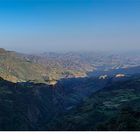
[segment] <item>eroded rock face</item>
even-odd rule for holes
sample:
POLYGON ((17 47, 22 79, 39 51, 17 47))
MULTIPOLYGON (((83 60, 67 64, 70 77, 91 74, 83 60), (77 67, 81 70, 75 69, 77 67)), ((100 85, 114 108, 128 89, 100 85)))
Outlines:
POLYGON ((115 75, 116 78, 120 78, 125 77, 125 74, 120 74, 122 73, 115 75))
POLYGON ((107 79, 109 77, 106 75, 103 75, 99 76, 99 79, 107 79))
POLYGON ((50 81, 46 84, 53 86, 57 84, 57 81, 50 81))

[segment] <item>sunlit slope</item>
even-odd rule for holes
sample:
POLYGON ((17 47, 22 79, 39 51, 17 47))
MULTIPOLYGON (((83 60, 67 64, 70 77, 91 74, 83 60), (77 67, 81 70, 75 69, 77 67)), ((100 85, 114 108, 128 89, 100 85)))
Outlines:
POLYGON ((4 49, 0 49, 0 77, 1 77, 6 80, 14 82, 19 82, 31 80, 32 81, 40 82, 44 82, 43 75, 44 77, 45 73, 46 69, 42 66, 38 64, 36 64, 26 60, 19 57, 18 56, 15 52, 5 51, 4 49))
POLYGON ((69 61, 67 59, 65 63, 65 58, 59 59, 57 59, 49 57, 41 58, 35 55, 30 55, 27 57, 28 55, 22 54, 15 52, 5 50, 1 48, 0 49, 0 77, 1 77, 6 80, 13 82, 18 82, 31 81, 44 83, 45 82, 51 84, 52 82, 52 84, 56 83, 56 81, 62 78, 70 78, 74 77, 76 78, 81 77, 85 77, 86 75, 87 70, 84 69, 82 69, 87 67, 85 63, 80 62, 77 59, 71 60, 71 56, 69 61), (76 64, 79 62, 79 64, 79 65, 76 64), (76 63, 77 60, 78 62, 76 63))

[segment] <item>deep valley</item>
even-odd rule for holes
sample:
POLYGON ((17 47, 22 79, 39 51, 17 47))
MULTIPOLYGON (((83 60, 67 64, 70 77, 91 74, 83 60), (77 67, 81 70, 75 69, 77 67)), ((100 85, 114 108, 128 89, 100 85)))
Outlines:
POLYGON ((72 130, 96 130, 140 130, 140 63, 140 56, 134 57, 132 56, 122 57, 118 55, 106 55, 94 53, 68 53, 64 54, 52 53, 48 53, 33 55, 22 54, 1 49, 0 52, 0 124, 0 130, 46 130, 44 131, 56 130, 61 131, 72 130))

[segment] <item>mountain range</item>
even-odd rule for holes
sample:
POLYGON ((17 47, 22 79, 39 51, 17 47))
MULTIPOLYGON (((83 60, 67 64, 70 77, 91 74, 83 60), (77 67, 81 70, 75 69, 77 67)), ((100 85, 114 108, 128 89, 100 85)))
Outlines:
POLYGON ((120 72, 130 71, 130 68, 132 68, 130 74, 137 72, 135 71, 139 72, 140 58, 139 56, 127 56, 125 57, 120 55, 116 55, 91 52, 75 53, 77 52, 59 53, 53 53, 31 54, 23 54, 11 51, 4 50, 2 47, 0 50, 0 75, 3 79, 14 82, 20 82, 33 81, 39 83, 52 83, 58 80, 66 78, 73 78, 84 77, 93 75, 97 75, 99 76, 106 73, 110 74, 114 73, 114 69, 116 72, 116 74, 120 72))
POLYGON ((32 54, 23 54, 5 50, 1 48, 0 51, 0 121, 0 130, 44 130, 50 131, 51 130, 73 130, 71 131, 88 130, 140 130, 140 80, 140 69, 139 64, 140 56, 129 56, 123 57, 120 55, 105 54, 92 52, 78 53, 68 52, 70 53, 54 53, 32 54))

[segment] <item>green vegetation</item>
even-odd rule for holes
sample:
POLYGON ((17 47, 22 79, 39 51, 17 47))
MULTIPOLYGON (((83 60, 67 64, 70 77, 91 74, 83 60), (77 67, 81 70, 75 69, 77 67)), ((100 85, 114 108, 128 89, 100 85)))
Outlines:
POLYGON ((20 54, 15 52, 7 51, 3 49, 0 49, 0 77, 4 78, 6 80, 14 82, 14 83, 19 82, 33 81, 37 83, 44 83, 49 82, 49 83, 53 81, 55 82, 60 79, 63 78, 79 77, 83 77, 86 76, 86 71, 82 69, 85 67, 81 65, 81 61, 77 66, 77 62, 76 65, 73 60, 67 60, 65 63, 65 60, 61 59, 59 61, 59 58, 55 60, 54 58, 52 59, 45 58, 29 55, 20 54), (67 67, 66 65, 67 63, 67 67))
POLYGON ((57 123, 62 126, 60 129, 69 130, 121 130, 140 130, 140 83, 139 78, 135 78, 124 82, 119 82, 112 84, 110 85, 112 86, 107 87, 96 93, 95 93, 84 101, 84 103, 83 103, 76 108, 72 110, 66 114, 62 117, 63 123, 59 120, 57 120, 57 123))
POLYGON ((1 50, 0 53, 0 76, 6 80, 14 82, 19 82, 31 80, 32 81, 40 82, 44 82, 42 75, 45 74, 45 68, 42 66, 41 65, 30 62, 27 61, 19 57, 18 57, 16 53, 3 50, 1 50))
MULTIPOLYGON (((112 77, 108 76, 105 80, 98 77, 86 77, 86 72, 94 69, 93 61, 93 57, 86 57, 83 60, 81 56, 70 53, 61 55, 55 54, 48 56, 44 56, 38 57, 29 55, 29 56, 13 52, 5 51, 4 49, 0 49, 0 78, 0 102, 0 130, 140 130, 140 74, 133 75, 130 73, 139 73, 139 67, 126 70, 132 75, 121 78, 112 77), (86 63, 91 59, 90 63, 86 63)), ((99 65, 104 62, 103 60, 99 65)), ((110 67, 112 67, 113 63, 110 67)))
MULTIPOLYGON (((56 84, 56 86, 51 86, 44 84, 35 84, 30 82, 18 83, 13 83, 0 79, 0 130, 140 130, 140 82, 139 78, 133 77, 128 80, 119 82, 112 82, 108 87, 107 85, 102 89, 88 96, 88 92, 87 89, 92 90, 94 89, 95 85, 94 86, 95 79, 80 79, 66 80, 56 84)), ((100 80, 95 82, 101 82, 98 86, 103 84, 100 80)))

